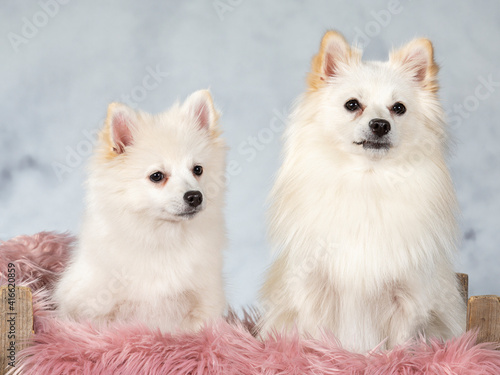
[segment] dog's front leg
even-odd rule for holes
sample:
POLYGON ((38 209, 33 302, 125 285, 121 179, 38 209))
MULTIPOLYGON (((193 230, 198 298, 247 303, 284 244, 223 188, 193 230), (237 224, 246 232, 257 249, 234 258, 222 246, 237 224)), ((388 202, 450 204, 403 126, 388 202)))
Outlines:
POLYGON ((220 292, 221 288, 218 288, 213 290, 186 291, 183 295, 183 297, 186 301, 187 311, 183 320, 182 321, 181 326, 184 330, 195 331, 199 329, 209 320, 221 317, 226 305, 225 299, 222 293, 220 292))
POLYGON ((430 312, 425 300, 419 291, 408 286, 397 285, 393 287, 390 293, 389 314, 389 318, 387 330, 387 345, 389 349, 396 345, 401 344, 416 336, 422 332, 430 317, 430 312))

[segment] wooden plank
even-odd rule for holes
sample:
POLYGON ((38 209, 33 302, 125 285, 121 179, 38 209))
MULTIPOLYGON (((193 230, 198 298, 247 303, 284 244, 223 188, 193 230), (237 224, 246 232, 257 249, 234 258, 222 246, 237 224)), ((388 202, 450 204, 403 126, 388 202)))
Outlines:
POLYGON ((29 287, 16 287, 0 286, 0 293, 0 374, 4 374, 18 363, 17 353, 22 349, 28 346, 28 341, 33 333, 33 318, 32 295, 29 287))
POLYGON ((468 300, 468 275, 466 274, 461 273, 457 273, 457 277, 460 283, 461 287, 462 296, 464 300, 464 302, 467 306, 468 300))
POLYGON ((479 329, 477 342, 500 342, 500 297, 493 295, 486 295, 484 296, 473 296, 469 299, 468 306, 467 330, 475 329, 479 329))

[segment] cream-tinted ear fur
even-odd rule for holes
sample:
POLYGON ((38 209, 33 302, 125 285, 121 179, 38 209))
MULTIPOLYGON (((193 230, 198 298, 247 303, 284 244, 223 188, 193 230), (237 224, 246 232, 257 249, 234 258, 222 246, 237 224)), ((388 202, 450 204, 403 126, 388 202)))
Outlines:
POLYGON ((405 71, 412 75, 414 80, 422 84, 424 88, 432 92, 436 92, 439 87, 436 78, 439 68, 437 64, 435 63, 432 43, 428 39, 422 38, 418 38, 410 42, 403 47, 396 51, 393 51, 390 55, 390 63, 400 67, 405 71))
POLYGON ((218 133, 216 128, 219 117, 219 112, 215 108, 213 100, 209 90, 199 90, 190 95, 183 104, 183 108, 190 114, 202 129, 206 129, 210 131, 210 133, 218 133))
POLYGON ((137 127, 138 119, 137 113, 131 108, 124 104, 116 102, 114 102, 108 105, 107 115, 104 128, 101 133, 101 140, 106 146, 106 158, 111 159, 125 152, 125 147, 130 146, 133 142, 133 137, 134 129, 137 127))
POLYGON ((315 90, 321 87, 328 78, 336 75, 341 65, 350 63, 361 60, 361 53, 357 49, 350 47, 344 37, 339 33, 335 31, 327 31, 322 39, 319 52, 312 60, 311 71, 308 77, 308 85, 311 90, 315 90))

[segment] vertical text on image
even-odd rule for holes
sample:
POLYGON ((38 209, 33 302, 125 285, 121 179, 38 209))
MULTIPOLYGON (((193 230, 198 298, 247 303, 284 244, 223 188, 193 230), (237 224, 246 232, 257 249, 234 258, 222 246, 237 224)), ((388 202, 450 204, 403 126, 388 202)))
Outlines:
POLYGON ((6 314, 7 324, 8 329, 7 333, 7 337, 8 343, 6 351, 6 357, 8 360, 8 365, 15 368, 16 352, 16 319, 17 315, 16 310, 15 269, 15 265, 12 263, 8 263, 7 276, 7 280, 8 284, 7 289, 7 300, 8 310, 6 314))

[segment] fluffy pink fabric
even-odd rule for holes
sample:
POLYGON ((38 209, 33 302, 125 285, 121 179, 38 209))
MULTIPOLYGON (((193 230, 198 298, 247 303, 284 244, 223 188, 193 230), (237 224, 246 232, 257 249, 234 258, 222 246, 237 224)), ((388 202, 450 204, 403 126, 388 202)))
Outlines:
POLYGON ((66 263, 73 237, 48 233, 41 233, 31 237, 22 236, 0 244, 0 284, 5 282, 5 271, 9 262, 15 262, 19 283, 30 285, 34 292, 35 330, 33 345, 21 353, 22 364, 16 371, 23 374, 254 374, 361 374, 365 375, 460 374, 475 374, 500 375, 500 352, 495 350, 496 344, 475 344, 475 334, 469 333, 448 342, 416 340, 389 351, 375 351, 366 355, 352 353, 341 348, 334 338, 325 334, 324 340, 302 339, 295 334, 283 335, 279 333, 260 342, 250 334, 255 321, 249 313, 242 320, 231 317, 208 325, 197 334, 163 334, 138 324, 117 324, 104 328, 98 328, 87 322, 75 322, 63 320, 56 317, 50 301, 50 292, 54 282, 66 263))
POLYGON ((48 232, 43 232, 30 236, 19 236, 4 242, 0 242, 0 282, 4 282, 8 263, 14 263, 16 271, 16 283, 30 284, 32 291, 37 290, 43 287, 50 289, 64 268, 68 260, 75 238, 68 234, 59 234, 48 232))

